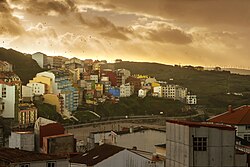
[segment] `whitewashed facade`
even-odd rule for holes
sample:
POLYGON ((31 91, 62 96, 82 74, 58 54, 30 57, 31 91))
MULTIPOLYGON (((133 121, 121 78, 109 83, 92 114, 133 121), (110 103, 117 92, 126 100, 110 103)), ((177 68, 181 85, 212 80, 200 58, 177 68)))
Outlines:
POLYGON ((195 95, 187 95, 186 98, 186 103, 189 104, 193 105, 197 104, 197 96, 195 95))
POLYGON ((163 94, 162 87, 163 86, 158 86, 153 88, 153 94, 157 97, 161 97, 159 98, 163 97, 162 94, 163 94))
POLYGON ((146 89, 140 89, 138 92, 138 97, 139 97, 143 98, 147 96, 147 94, 148 90, 146 89))
POLYGON ((32 94, 35 95, 44 95, 46 90, 45 89, 46 85, 42 83, 35 82, 33 83, 28 83, 27 86, 31 87, 32 91, 32 94))
POLYGON ((120 86, 120 97, 127 97, 131 96, 131 86, 128 82, 127 84, 124 84, 120 86))
POLYGON ((13 84, 13 86, 4 84, 0 84, 0 99, 2 107, 2 111, 0 111, 0 116, 4 117, 5 118, 13 118, 15 117, 15 113, 16 99, 16 88, 13 84))
POLYGON ((20 150, 33 151, 35 150, 35 137, 33 132, 11 132, 11 136, 9 138, 9 148, 19 148, 20 150))

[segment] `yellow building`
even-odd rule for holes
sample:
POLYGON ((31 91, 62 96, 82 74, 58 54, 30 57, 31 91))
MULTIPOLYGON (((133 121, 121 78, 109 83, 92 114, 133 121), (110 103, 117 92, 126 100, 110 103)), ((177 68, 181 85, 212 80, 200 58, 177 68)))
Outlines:
POLYGON ((44 97, 44 103, 46 103, 56 106, 56 111, 61 114, 63 114, 64 110, 64 101, 62 96, 60 95, 50 94, 46 94, 42 97, 44 97))
POLYGON ((51 78, 43 76, 37 76, 32 79, 34 80, 30 80, 29 83, 41 83, 45 84, 45 93, 53 93, 52 80, 51 78))
POLYGON ((95 84, 96 95, 97 97, 101 97, 103 94, 103 84, 95 84))
POLYGON ((152 85, 152 87, 157 87, 161 85, 157 82, 153 82, 152 85))
POLYGON ((141 79, 146 79, 150 77, 147 75, 136 74, 132 76, 136 77, 134 78, 141 79))

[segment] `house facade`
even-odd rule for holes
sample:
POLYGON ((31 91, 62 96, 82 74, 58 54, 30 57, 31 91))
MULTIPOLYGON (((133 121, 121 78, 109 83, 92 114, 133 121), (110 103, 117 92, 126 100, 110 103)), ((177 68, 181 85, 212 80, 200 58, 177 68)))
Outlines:
POLYGON ((236 129, 236 135, 241 138, 243 138, 248 141, 250 142, 250 106, 248 105, 246 105, 233 109, 231 105, 229 105, 228 110, 225 112, 221 114, 208 119, 209 122, 217 123, 230 125, 234 126, 236 129))
POLYGON ((216 166, 225 167, 243 167, 247 166, 247 155, 237 151, 235 141, 235 128, 228 126, 222 125, 183 121, 167 120, 166 123, 166 166, 171 167, 212 167, 216 166))

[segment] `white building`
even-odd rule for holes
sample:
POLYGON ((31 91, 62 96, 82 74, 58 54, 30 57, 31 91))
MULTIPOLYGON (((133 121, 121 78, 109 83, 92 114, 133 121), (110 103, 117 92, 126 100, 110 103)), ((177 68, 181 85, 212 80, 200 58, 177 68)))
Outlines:
POLYGON ((101 132, 96 132, 92 133, 90 137, 94 140, 94 143, 90 143, 93 144, 105 143, 119 146, 132 149, 132 148, 136 148, 139 150, 147 151, 152 153, 155 152, 155 145, 165 143, 166 139, 166 132, 162 130, 151 129, 145 128, 137 128, 133 129, 133 128, 126 132, 122 131, 118 132, 113 131, 101 132))
POLYGON ((153 154, 148 153, 141 151, 123 148, 123 147, 114 146, 114 145, 103 144, 103 145, 98 146, 91 150, 85 153, 83 153, 74 157, 70 159, 70 163, 71 167, 164 167, 164 161, 160 157, 154 158, 153 159, 153 154))
POLYGON ((15 103, 18 103, 16 99, 16 88, 14 84, 13 86, 6 83, 1 83, 0 86, 0 101, 2 105, 2 112, 0 109, 0 116, 4 117, 5 118, 15 118, 15 111, 16 110, 15 106, 18 105, 15 103))
POLYGON ((99 78, 98 75, 91 74, 90 76, 90 80, 92 80, 96 82, 94 83, 98 83, 99 78))
POLYGON ((163 97, 163 91, 162 86, 156 86, 158 87, 154 87, 153 90, 153 95, 157 97, 161 97, 159 98, 163 97))
POLYGON ((53 69, 55 70, 52 70, 45 72, 38 73, 36 76, 43 76, 51 79, 51 83, 52 91, 53 94, 58 95, 60 94, 63 98, 65 106, 65 109, 70 112, 74 111, 77 109, 78 105, 78 90, 72 86, 72 82, 70 81, 69 72, 66 70, 59 70, 53 69))
POLYGON ((163 97, 173 99, 177 98, 176 97, 176 85, 172 84, 168 84, 163 86, 162 87, 162 93, 163 97))
POLYGON ((147 83, 151 84, 155 82, 156 82, 158 81, 154 78, 150 78, 152 77, 145 79, 145 83, 147 84, 147 83))
POLYGON ((143 98, 147 96, 147 94, 148 90, 146 89, 140 89, 138 92, 138 97, 139 97, 143 98))
POLYGON ((179 86, 176 86, 176 95, 175 99, 178 100, 183 101, 181 102, 185 102, 185 100, 187 96, 187 88, 185 88, 181 86, 177 85, 179 86))
POLYGON ((195 95, 188 94, 186 97, 186 103, 189 104, 193 105, 197 104, 197 96, 195 95))
POLYGON ((246 167, 247 163, 247 155, 237 152, 235 142, 235 129, 230 126, 211 124, 195 122, 180 121, 170 120, 166 120, 166 167, 203 167, 213 167, 217 166, 224 167, 246 167))
POLYGON ((30 87, 31 87, 32 93, 34 95, 44 95, 46 90, 46 85, 42 83, 35 82, 33 83, 28 83, 27 86, 30 87))
POLYGON ((120 86, 120 97, 128 97, 132 95, 131 92, 131 87, 130 83, 126 83, 128 84, 124 84, 120 86))
POLYGON ((33 132, 28 132, 30 131, 26 132, 27 131, 23 132, 22 131, 20 132, 11 132, 11 136, 9 138, 9 148, 17 148, 21 150, 34 151, 35 151, 35 137, 33 132))
POLYGON ((32 54, 32 59, 34 59, 38 64, 41 68, 45 68, 48 64, 47 60, 47 56, 45 54, 38 52, 34 54, 32 54))
POLYGON ((33 93, 32 92, 32 88, 29 86, 22 85, 22 100, 25 101, 32 101, 33 93))
POLYGON ((249 105, 245 105, 238 108, 233 109, 232 106, 229 106, 227 111, 221 114, 215 116, 207 120, 210 122, 219 123, 230 125, 234 125, 232 126, 236 127, 236 135, 241 138, 243 138, 248 141, 250 142, 250 107, 249 105))

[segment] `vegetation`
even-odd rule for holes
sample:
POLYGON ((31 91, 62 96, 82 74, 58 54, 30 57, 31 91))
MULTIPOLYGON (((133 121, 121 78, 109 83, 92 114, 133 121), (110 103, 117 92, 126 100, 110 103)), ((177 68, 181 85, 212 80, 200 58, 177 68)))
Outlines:
POLYGON ((10 63, 13 65, 13 69, 14 71, 20 78, 23 83, 24 84, 28 83, 28 81, 34 77, 37 73, 42 71, 42 70, 39 66, 36 61, 31 58, 31 55, 27 55, 16 51, 11 49, 8 49, 0 48, 0 60, 9 62, 10 63))
POLYGON ((36 107, 38 108, 38 117, 41 117, 45 118, 59 122, 61 122, 62 124, 63 120, 62 116, 58 113, 56 111, 56 107, 53 105, 52 105, 45 103, 36 103, 36 107))
POLYGON ((114 104, 110 101, 108 101, 102 104, 98 105, 95 109, 97 113, 103 117, 112 117, 110 118, 117 116, 128 116, 147 115, 159 115, 161 114, 169 116, 181 116, 186 115, 195 114, 195 112, 190 112, 189 110, 185 109, 185 105, 181 102, 168 99, 152 97, 149 96, 142 99, 134 95, 130 97, 126 98, 120 98, 120 102, 115 104, 114 104))
POLYGON ((249 94, 250 90, 250 76, 246 75, 230 74, 230 71, 200 71, 190 68, 182 68, 184 67, 166 65, 154 63, 124 62, 119 63, 113 65, 115 69, 124 68, 128 69, 134 74, 142 74, 151 76, 156 77, 157 80, 164 80, 170 83, 181 85, 188 88, 188 90, 192 92, 198 96, 198 103, 205 106, 207 108, 207 112, 215 114, 220 113, 226 111, 228 105, 230 104, 236 107, 247 104, 250 104, 249 94), (237 95, 233 95, 234 92, 243 94, 243 96, 237 95))

